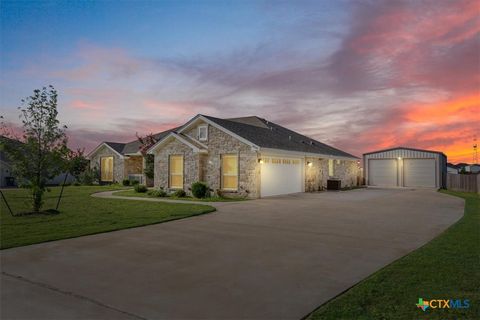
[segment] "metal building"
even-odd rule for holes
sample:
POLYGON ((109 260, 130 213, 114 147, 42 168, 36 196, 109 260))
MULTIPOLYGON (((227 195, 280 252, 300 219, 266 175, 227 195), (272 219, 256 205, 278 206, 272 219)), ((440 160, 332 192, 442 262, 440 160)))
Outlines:
POLYGON ((442 188, 446 188, 447 162, 447 157, 442 152, 400 147, 364 153, 363 155, 364 171, 367 186, 396 187, 415 187, 442 188))

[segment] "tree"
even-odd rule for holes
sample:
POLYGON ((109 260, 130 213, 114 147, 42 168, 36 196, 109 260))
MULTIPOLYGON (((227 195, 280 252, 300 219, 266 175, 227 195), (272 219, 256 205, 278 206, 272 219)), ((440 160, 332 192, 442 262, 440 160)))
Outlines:
POLYGON ((145 176, 149 179, 154 179, 154 156, 150 154, 147 153, 150 148, 158 141, 152 133, 149 134, 144 137, 138 135, 138 133, 137 132, 136 136, 141 145, 140 144, 139 152, 144 156, 145 160, 145 165, 144 172, 145 176))
POLYGON ((66 126, 61 126, 58 119, 57 102, 58 94, 52 85, 47 88, 43 86, 42 90, 36 89, 32 96, 22 99, 22 107, 19 107, 22 124, 22 136, 16 139, 23 143, 15 145, 13 144, 4 144, 3 148, 12 162, 12 170, 14 174, 20 182, 22 187, 30 189, 32 198, 32 208, 34 212, 39 212, 43 204, 43 197, 46 190, 46 185, 47 181, 64 171, 66 166, 66 157, 69 151, 67 147, 67 137, 65 132, 66 126))
POLYGON ((80 181, 81 176, 87 169, 89 164, 89 160, 85 157, 84 153, 84 149, 80 149, 74 150, 76 151, 70 150, 67 155, 68 162, 67 167, 67 171, 77 180, 75 181, 80 181))

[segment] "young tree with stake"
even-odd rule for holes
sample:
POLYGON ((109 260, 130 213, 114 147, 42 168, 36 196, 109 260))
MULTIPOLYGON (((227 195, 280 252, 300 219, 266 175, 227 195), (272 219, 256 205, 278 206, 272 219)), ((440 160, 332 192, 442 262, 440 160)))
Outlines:
POLYGON ((19 107, 22 124, 22 136, 16 139, 22 142, 21 144, 15 144, 3 143, 3 148, 12 162, 12 170, 14 175, 20 183, 22 187, 28 188, 31 192, 32 202, 32 210, 38 213, 41 209, 43 204, 44 194, 47 190, 47 181, 66 170, 66 157, 69 152, 67 145, 67 137, 65 132, 66 126, 62 126, 57 118, 58 114, 57 105, 57 99, 58 95, 53 86, 50 86, 35 90, 32 96, 22 100, 23 107, 19 107))

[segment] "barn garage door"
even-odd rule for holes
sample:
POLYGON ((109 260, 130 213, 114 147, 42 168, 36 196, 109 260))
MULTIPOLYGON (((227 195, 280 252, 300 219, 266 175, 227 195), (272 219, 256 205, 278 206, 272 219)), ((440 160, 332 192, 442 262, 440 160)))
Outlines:
POLYGON ((388 187, 397 186, 397 159, 371 159, 368 161, 369 165, 368 171, 369 181, 369 185, 376 186, 384 186, 388 187))
POLYGON ((303 162, 301 159, 276 157, 262 157, 261 172, 261 197, 293 193, 302 192, 303 176, 303 169, 302 171, 303 162))
POLYGON ((404 159, 404 183, 405 187, 435 187, 436 183, 435 172, 436 174, 435 165, 435 159, 404 159))

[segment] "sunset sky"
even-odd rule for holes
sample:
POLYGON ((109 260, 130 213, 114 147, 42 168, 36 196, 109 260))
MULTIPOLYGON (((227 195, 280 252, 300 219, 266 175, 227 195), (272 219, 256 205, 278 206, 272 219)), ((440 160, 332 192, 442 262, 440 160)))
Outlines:
POLYGON ((183 123, 198 113, 219 117, 260 116, 358 156, 365 152, 388 147, 405 146, 443 151, 451 162, 471 162, 473 138, 480 135, 480 1, 223 1, 125 1, 93 2, 53 1, 2 1, 0 5, 1 17, 0 85, 1 113, 8 121, 18 125, 18 109, 21 99, 31 94, 34 89, 51 84, 58 89, 60 120, 69 127, 71 147, 85 147, 87 152, 102 141, 126 142, 135 138, 135 134, 155 133, 183 123))

